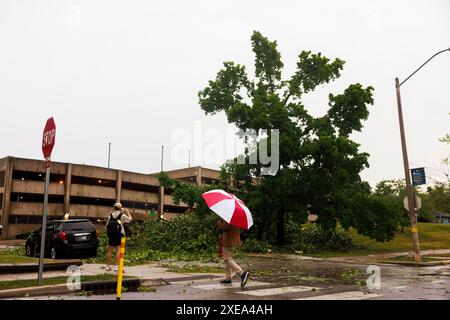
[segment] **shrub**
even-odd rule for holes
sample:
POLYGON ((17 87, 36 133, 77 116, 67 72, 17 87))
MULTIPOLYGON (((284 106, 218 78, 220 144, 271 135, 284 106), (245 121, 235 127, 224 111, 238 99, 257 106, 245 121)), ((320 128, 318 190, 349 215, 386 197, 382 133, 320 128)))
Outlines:
MULTIPOLYGON (((126 245, 125 260, 133 263, 137 263, 146 261, 177 260, 181 260, 190 261, 194 260, 209 261, 218 261, 218 231, 216 227, 217 216, 212 214, 208 215, 188 214, 184 214, 170 220, 166 220, 146 221, 141 224, 131 224, 132 236, 127 239, 126 245)), ((107 253, 108 240, 105 232, 100 233, 100 243, 97 258, 89 260, 97 262, 104 261, 107 253)))
POLYGON ((260 253, 265 253, 269 252, 270 248, 270 246, 267 242, 258 240, 253 238, 249 238, 244 241, 242 246, 239 251, 245 252, 260 253))
POLYGON ((139 225, 133 225, 133 231, 134 235, 128 240, 128 248, 139 248, 141 247, 154 250, 165 251, 185 251, 192 252, 196 251, 217 252, 218 246, 218 231, 215 226, 217 219, 216 215, 210 215, 200 216, 196 214, 184 214, 168 221, 164 220, 150 221, 145 222, 139 225))
POLYGON ((317 224, 297 224, 290 221, 287 226, 287 233, 289 242, 291 248, 298 251, 302 251, 306 253, 314 253, 323 250, 337 250, 344 251, 355 247, 349 234, 340 228, 337 228, 333 231, 329 231, 322 228, 317 224))
MULTIPOLYGON (((148 221, 138 224, 131 225, 133 235, 127 239, 125 258, 126 262, 134 264, 149 261, 174 260, 193 261, 207 261, 218 262, 218 238, 219 232, 216 226, 218 218, 215 214, 203 214, 194 213, 181 215, 171 220, 162 220, 148 221)), ((302 224, 288 219, 286 229, 288 248, 273 248, 266 240, 257 240, 255 233, 243 231, 243 246, 239 248, 238 253, 250 252, 257 253, 267 253, 272 249, 276 251, 302 251, 306 253, 312 253, 322 250, 346 250, 354 247, 350 237, 343 229, 337 229, 333 232, 328 232, 316 224, 302 224)), ((89 261, 101 262, 105 261, 108 240, 105 232, 100 233, 100 243, 97 258, 89 261)))

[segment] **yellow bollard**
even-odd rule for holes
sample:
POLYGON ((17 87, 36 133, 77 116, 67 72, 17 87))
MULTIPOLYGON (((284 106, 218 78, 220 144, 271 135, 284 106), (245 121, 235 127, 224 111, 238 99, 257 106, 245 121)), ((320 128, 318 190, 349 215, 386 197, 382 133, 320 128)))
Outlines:
POLYGON ((121 296, 122 286, 123 270, 124 258, 125 246, 126 238, 124 235, 121 239, 120 255, 119 266, 118 274, 117 287, 116 300, 120 300, 121 296))

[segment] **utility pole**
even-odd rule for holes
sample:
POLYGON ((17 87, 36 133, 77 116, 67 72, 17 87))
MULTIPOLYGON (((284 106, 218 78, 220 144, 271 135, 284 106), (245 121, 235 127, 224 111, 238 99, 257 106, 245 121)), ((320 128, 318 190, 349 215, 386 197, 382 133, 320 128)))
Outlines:
POLYGON ((109 143, 108 156, 108 168, 110 168, 110 155, 111 147, 111 143, 109 143))
POLYGON ((191 150, 189 150, 188 164, 188 168, 190 168, 190 158, 191 150))
POLYGON ((164 157, 163 159, 164 155, 164 146, 160 147, 162 148, 161 151, 161 172, 163 172, 163 165, 164 157))
POLYGON ((443 50, 436 53, 418 68, 401 83, 397 77, 395 80, 396 93, 400 131, 402 150, 404 168, 406 187, 406 191, 408 203, 408 210, 411 226, 412 242, 415 261, 421 261, 419 238, 418 234, 417 223, 417 217, 415 209, 414 191, 412 186, 411 181, 409 165, 404 128, 403 119, 402 105, 401 104, 400 87, 431 60, 436 56, 442 53, 450 50, 450 48, 443 50))
POLYGON ((400 131, 402 150, 404 168, 406 187, 406 191, 408 202, 408 210, 410 221, 411 226, 412 242, 415 261, 421 261, 420 249, 418 232, 416 224, 417 224, 417 218, 415 210, 414 199, 414 194, 411 182, 409 165, 404 128, 400 92, 400 85, 399 80, 397 77, 395 80, 397 102, 400 131))

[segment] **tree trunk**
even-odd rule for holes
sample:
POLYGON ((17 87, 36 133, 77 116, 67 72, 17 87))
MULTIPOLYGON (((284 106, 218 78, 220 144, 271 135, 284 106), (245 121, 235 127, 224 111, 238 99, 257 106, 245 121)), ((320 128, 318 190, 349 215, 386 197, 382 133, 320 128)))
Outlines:
POLYGON ((277 245, 281 246, 285 244, 286 241, 285 236, 285 215, 284 211, 281 211, 281 210, 277 212, 277 245))

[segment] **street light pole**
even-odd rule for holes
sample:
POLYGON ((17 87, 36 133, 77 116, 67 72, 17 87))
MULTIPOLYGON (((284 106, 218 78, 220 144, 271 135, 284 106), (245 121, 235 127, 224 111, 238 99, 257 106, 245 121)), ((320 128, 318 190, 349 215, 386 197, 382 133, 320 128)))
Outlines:
POLYGON ((446 51, 450 51, 450 47, 449 49, 442 50, 436 53, 418 68, 410 75, 406 79, 400 83, 398 78, 395 79, 395 83, 397 100, 398 111, 400 130, 404 168, 406 187, 406 191, 408 203, 408 209, 411 226, 412 240, 413 249, 415 261, 421 261, 420 249, 418 232, 417 225, 417 218, 415 210, 414 195, 413 188, 411 182, 409 164, 407 151, 405 134, 404 129, 402 108, 401 104, 400 87, 403 84, 413 76, 417 72, 431 60, 436 56, 446 51))
POLYGON ((163 172, 163 168, 164 154, 164 146, 162 146, 161 149, 161 172, 163 172))
POLYGON ((407 151, 405 134, 404 129, 402 107, 401 108, 400 85, 399 80, 397 77, 395 80, 397 101, 399 122, 400 126, 400 133, 401 139, 403 160, 405 177, 406 185, 406 191, 408 202, 408 209, 411 226, 412 240, 414 256, 416 261, 421 261, 419 241, 418 232, 416 225, 416 216, 414 204, 414 196, 413 189, 411 183, 409 164, 407 151))
POLYGON ((110 155, 111 147, 111 143, 109 143, 108 154, 108 168, 110 168, 110 155))

